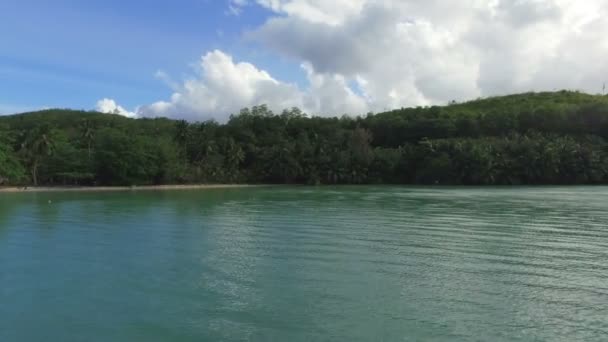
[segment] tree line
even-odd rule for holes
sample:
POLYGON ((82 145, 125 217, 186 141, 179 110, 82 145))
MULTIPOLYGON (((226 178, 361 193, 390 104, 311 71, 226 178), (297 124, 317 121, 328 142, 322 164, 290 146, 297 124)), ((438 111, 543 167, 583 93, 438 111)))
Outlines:
POLYGON ((562 184, 608 184, 608 97, 567 91, 541 93, 530 93, 491 98, 444 106, 408 108, 356 117, 310 117, 296 108, 274 113, 263 105, 239 111, 223 125, 214 121, 190 122, 158 118, 131 119, 115 115, 69 110, 51 110, 0 117, 0 185, 134 185, 212 183, 338 184, 454 184, 477 185, 562 184))

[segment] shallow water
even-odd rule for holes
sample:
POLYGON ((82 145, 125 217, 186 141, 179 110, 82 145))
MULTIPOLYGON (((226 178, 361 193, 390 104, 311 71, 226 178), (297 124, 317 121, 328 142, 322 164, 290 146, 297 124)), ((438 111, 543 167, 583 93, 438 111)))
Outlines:
POLYGON ((0 194, 0 341, 476 341, 608 341, 608 187, 475 188, 361 187, 312 188, 302 187, 276 187, 193 191, 84 193, 0 194))

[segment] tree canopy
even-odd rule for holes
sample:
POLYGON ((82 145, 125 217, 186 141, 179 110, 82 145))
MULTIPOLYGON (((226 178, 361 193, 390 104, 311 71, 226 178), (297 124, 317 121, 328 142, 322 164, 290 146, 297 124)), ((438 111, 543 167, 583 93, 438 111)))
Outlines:
POLYGON ((360 117, 325 118, 308 116, 296 108, 273 114, 266 106, 254 107, 233 115, 227 123, 176 121, 164 118, 131 119, 116 115, 57 109, 0 117, 0 184, 89 185, 130 185, 192 183, 290 183, 313 184, 362 184, 366 183, 506 185, 521 184, 608 184, 608 97, 567 91, 502 96, 443 106, 406 108, 360 117))

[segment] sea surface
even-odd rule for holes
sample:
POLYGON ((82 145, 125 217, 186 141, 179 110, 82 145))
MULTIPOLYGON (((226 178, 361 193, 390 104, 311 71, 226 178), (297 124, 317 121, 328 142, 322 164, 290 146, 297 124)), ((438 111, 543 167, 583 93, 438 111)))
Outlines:
POLYGON ((513 188, 387 187, 358 187, 276 187, 182 191, 90 193, 0 193, 0 341, 451 341, 608 341, 608 187, 517 187, 513 188))

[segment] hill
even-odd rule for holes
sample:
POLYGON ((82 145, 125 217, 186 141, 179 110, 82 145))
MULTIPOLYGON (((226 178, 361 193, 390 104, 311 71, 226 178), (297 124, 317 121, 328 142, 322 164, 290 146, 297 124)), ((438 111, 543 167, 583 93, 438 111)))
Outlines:
POLYGON ((283 183, 332 184, 387 183, 410 184, 608 184, 608 97, 575 92, 561 91, 512 95, 430 107, 405 108, 363 117, 322 118, 308 117, 295 108, 276 115, 263 106, 243 110, 224 124, 213 122, 191 123, 166 119, 131 119, 116 115, 58 109, 0 117, 0 181, 6 184, 83 185, 177 184, 198 183, 283 183))

